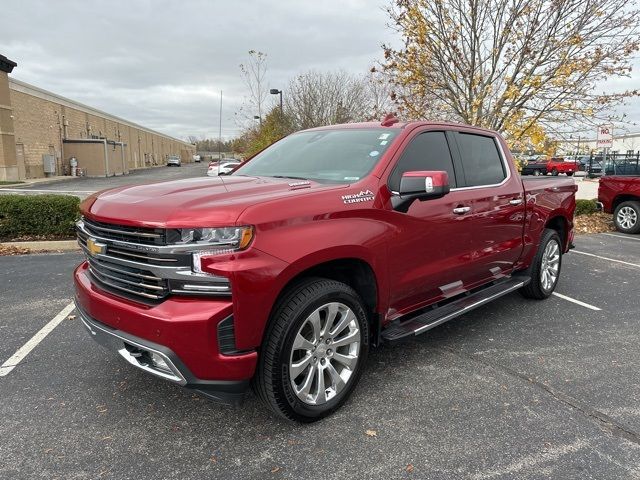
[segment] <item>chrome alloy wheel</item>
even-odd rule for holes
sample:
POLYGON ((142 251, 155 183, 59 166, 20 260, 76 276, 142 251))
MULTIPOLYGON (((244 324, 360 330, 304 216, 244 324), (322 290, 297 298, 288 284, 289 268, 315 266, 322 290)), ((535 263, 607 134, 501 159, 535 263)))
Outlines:
POLYGON ((543 289, 548 292, 553 288, 558 278, 560 259, 560 247, 556 240, 552 239, 546 245, 542 258, 542 264, 540 270, 540 278, 543 289))
POLYGON ((636 224, 638 220, 638 216, 635 210, 632 207, 626 206, 619 209, 617 216, 617 222, 623 229, 627 230, 633 228, 636 224))
POLYGON ((318 308, 307 317, 298 331, 294 341, 289 364, 290 381, 294 391, 300 400, 309 405, 320 405, 329 401, 345 388, 356 368, 360 351, 361 335, 357 317, 350 308, 343 303, 331 302, 318 308))

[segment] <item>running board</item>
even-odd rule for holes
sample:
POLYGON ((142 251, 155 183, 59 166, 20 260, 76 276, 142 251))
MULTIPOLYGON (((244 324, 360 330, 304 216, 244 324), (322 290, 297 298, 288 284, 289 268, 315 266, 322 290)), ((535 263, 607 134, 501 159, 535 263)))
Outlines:
POLYGON ((505 280, 462 297, 444 305, 427 311, 404 321, 393 324, 382 331, 381 336, 384 343, 395 343, 423 333, 435 327, 466 313, 491 301, 529 284, 530 277, 519 275, 510 277, 505 280))

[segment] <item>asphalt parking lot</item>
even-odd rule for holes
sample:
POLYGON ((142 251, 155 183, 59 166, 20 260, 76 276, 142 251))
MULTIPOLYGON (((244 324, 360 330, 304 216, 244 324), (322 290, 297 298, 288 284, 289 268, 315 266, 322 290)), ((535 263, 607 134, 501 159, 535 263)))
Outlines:
POLYGON ((0 193, 27 194, 39 194, 58 193, 74 195, 84 198, 94 192, 109 188, 113 188, 126 185, 147 183, 161 181, 176 180, 186 178, 206 176, 208 162, 184 164, 180 167, 172 167, 162 166, 131 171, 131 174, 101 178, 87 177, 74 177, 49 183, 36 183, 24 186, 0 188, 0 193))
MULTIPOLYGON (((544 302, 528 301, 514 293, 402 345, 375 349, 353 398, 338 413, 312 426, 291 424, 272 417, 251 394, 241 408, 218 406, 197 395, 138 371, 92 341, 77 318, 66 318, 14 368, 0 379, 0 479, 190 478, 401 478, 640 479, 640 303, 637 296, 640 277, 640 237, 612 233, 577 237, 576 250, 564 257, 563 271, 557 292, 570 299, 554 296, 544 302)), ((82 260, 78 253, 0 257, 0 267, 4 274, 0 289, 0 362, 5 362, 72 300, 71 269, 82 260)))

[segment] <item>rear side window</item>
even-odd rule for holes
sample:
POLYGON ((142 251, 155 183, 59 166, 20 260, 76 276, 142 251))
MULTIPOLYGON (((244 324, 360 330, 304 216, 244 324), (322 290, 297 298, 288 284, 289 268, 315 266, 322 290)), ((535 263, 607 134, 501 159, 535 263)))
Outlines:
POLYGON ((467 186, 477 186, 498 184, 506 178, 506 172, 494 138, 474 134, 460 133, 456 136, 460 150, 467 186))
POLYGON ((449 182, 452 189, 455 185, 455 178, 453 164, 448 144, 444 132, 439 132, 431 131, 420 134, 411 141, 402 154, 396 166, 392 172, 389 179, 389 187, 391 191, 399 191, 401 178, 404 173, 410 171, 446 171, 449 176, 449 182))

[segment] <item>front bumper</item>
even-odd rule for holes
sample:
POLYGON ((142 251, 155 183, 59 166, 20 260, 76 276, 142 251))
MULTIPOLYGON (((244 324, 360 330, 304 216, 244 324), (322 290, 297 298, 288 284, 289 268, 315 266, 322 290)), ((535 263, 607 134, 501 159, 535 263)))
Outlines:
POLYGON ((76 301, 76 308, 82 322, 92 336, 98 343, 119 354, 132 365, 146 372, 188 388, 194 389, 218 403, 229 404, 237 404, 241 402, 249 386, 249 380, 229 381, 209 381, 196 378, 173 351, 163 346, 109 327, 90 317, 76 301), (153 359, 161 359, 157 364, 153 359))
POLYGON ((233 315, 233 306, 230 300, 187 297, 170 297, 158 305, 152 306, 136 303, 116 296, 102 290, 91 283, 85 262, 74 271, 76 303, 84 324, 97 341, 117 352, 131 364, 147 372, 186 387, 198 390, 217 400, 231 404, 246 389, 254 373, 257 361, 256 351, 240 352, 230 355, 221 353, 218 344, 218 324, 233 315), (154 369, 149 360, 153 352, 167 365, 164 370, 154 369))

